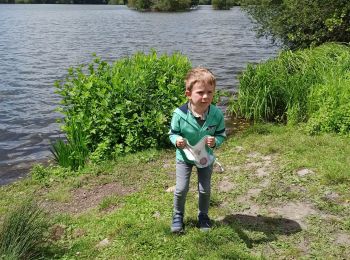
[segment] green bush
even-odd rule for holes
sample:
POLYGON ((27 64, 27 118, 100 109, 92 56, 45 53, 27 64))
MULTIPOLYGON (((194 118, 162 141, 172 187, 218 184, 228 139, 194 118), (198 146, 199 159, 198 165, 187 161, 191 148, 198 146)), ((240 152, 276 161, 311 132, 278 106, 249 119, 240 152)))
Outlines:
POLYGON ((56 82, 57 91, 62 97, 60 110, 65 116, 65 124, 62 128, 69 136, 75 123, 81 125, 80 129, 85 137, 87 147, 91 153, 90 158, 95 161, 118 155, 125 152, 133 152, 149 148, 157 148, 169 145, 167 134, 173 110, 185 101, 184 88, 184 78, 191 66, 189 60, 178 52, 170 56, 165 54, 158 56, 154 50, 150 54, 136 53, 134 56, 118 60, 112 66, 96 57, 90 65, 69 69, 69 74, 64 82, 56 82))
POLYGON ((44 234, 46 232, 48 225, 48 221, 37 203, 32 200, 28 200, 21 203, 4 217, 5 219, 0 232, 0 259, 39 259, 44 251, 44 243, 45 239, 44 234))
POLYGON ((284 51, 276 58, 258 65, 248 65, 247 69, 240 77, 239 93, 237 102, 232 102, 229 106, 229 110, 238 116, 257 121, 279 121, 294 124, 301 122, 308 122, 308 129, 312 132, 327 132, 331 131, 345 133, 349 133, 349 98, 350 46, 331 44, 326 44, 319 47, 296 52, 284 51))
POLYGON ((312 134, 320 132, 334 132, 344 134, 350 134, 350 67, 349 72, 341 78, 337 77, 329 79, 325 84, 314 87, 310 94, 308 106, 310 117, 307 126, 308 132, 312 134))

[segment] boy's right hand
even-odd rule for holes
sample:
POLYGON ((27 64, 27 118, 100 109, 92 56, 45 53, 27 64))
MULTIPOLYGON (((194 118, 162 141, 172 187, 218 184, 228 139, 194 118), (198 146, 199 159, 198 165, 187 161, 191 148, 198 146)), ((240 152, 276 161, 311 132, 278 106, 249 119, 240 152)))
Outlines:
POLYGON ((185 148, 187 144, 186 140, 182 137, 178 137, 176 141, 176 147, 181 148, 179 149, 183 149, 185 148))

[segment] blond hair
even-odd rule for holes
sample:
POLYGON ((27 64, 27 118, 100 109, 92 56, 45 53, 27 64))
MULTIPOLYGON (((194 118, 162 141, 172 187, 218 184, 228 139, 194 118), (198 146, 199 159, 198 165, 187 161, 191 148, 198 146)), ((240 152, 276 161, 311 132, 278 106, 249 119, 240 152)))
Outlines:
POLYGON ((191 69, 187 74, 185 80, 186 89, 187 91, 191 91, 194 85, 198 82, 204 82, 216 87, 216 79, 212 72, 208 69, 203 67, 198 67, 191 69))

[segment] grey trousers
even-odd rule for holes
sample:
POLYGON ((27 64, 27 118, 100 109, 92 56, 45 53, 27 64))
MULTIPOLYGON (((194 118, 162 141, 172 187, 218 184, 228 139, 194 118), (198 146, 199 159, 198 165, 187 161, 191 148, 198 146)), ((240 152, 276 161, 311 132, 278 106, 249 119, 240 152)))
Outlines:
MULTIPOLYGON (((176 165, 176 188, 174 192, 174 213, 180 213, 184 214, 185 210, 185 205, 187 193, 188 193, 190 180, 192 169, 194 165, 187 163, 183 161, 177 160, 176 165)), ((211 181, 211 177, 213 168, 213 164, 205 168, 197 168, 198 184, 199 201, 198 202, 199 213, 208 214, 209 205, 210 201, 211 181)))

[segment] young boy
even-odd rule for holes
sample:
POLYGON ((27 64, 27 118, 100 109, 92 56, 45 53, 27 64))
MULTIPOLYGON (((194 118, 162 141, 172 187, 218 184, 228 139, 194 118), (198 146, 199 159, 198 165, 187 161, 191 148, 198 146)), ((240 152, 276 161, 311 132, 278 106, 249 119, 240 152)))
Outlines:
MULTIPOLYGON (((205 137, 205 148, 210 155, 214 155, 212 149, 221 145, 226 136, 225 134, 224 117, 222 111, 214 105, 211 104, 215 92, 216 84, 216 80, 213 74, 207 69, 199 67, 191 70, 187 75, 185 80, 186 88, 185 93, 188 99, 188 102, 175 110, 172 117, 170 133, 170 139, 176 148, 176 188, 174 194, 174 211, 171 231, 174 233, 182 232, 184 228, 183 220, 184 216, 186 196, 189 189, 189 185, 192 168, 195 164, 187 158, 183 149, 191 145, 195 145, 205 137)), ((212 227, 208 213, 210 199, 211 181, 211 176, 213 168, 213 163, 204 168, 197 167, 199 202, 198 223, 201 230, 206 231, 212 227)))

